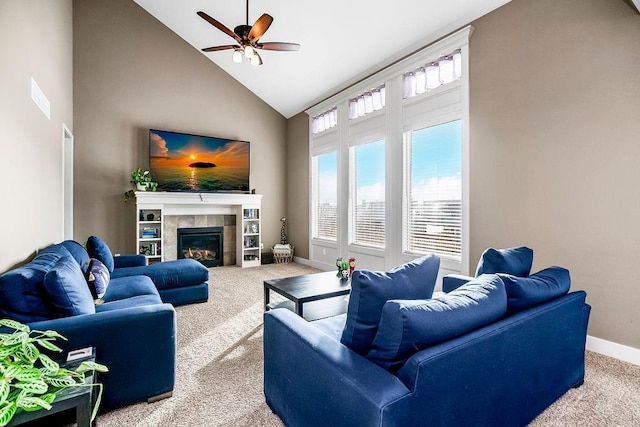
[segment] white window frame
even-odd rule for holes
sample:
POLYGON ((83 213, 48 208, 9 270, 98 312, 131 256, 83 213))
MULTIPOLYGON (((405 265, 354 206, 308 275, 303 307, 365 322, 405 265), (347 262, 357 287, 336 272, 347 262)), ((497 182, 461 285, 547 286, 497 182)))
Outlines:
POLYGON ((333 252, 327 253, 325 259, 315 258, 320 248, 324 256, 323 242, 310 238, 310 262, 320 268, 333 268, 328 256, 355 257, 360 268, 387 269, 418 257, 403 251, 403 175, 403 132, 410 127, 441 121, 444 115, 456 115, 455 119, 462 120, 462 243, 461 263, 441 258, 441 273, 469 273, 469 121, 469 40, 474 28, 468 26, 445 38, 376 73, 356 84, 332 96, 306 111, 311 118, 334 106, 338 107, 338 126, 320 134, 309 134, 310 148, 310 159, 323 144, 329 132, 332 136, 331 145, 338 150, 338 238, 333 252), (349 225, 350 211, 349 147, 362 140, 375 141, 373 134, 381 134, 386 146, 385 166, 386 246, 383 251, 351 245, 349 225), (461 52, 462 78, 407 99, 403 99, 403 74, 457 50, 461 52), (386 98, 385 108, 349 121, 349 100, 360 93, 385 84, 386 98), (446 105, 456 96, 457 106, 446 105))

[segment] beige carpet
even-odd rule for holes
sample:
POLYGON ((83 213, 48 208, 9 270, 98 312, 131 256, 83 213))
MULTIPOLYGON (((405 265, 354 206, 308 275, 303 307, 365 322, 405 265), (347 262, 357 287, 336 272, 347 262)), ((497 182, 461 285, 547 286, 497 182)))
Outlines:
MULTIPOLYGON (((141 403, 100 415, 97 420, 100 427, 157 426, 283 426, 278 417, 272 413, 265 403, 262 391, 262 342, 263 280, 311 273, 317 270, 297 264, 273 264, 255 268, 221 267, 211 269, 210 299, 208 303, 177 307, 178 343, 176 384, 173 397, 151 404, 141 403)), ((571 390, 533 422, 532 426, 640 426, 640 367, 628 364, 593 353, 588 353, 586 380, 582 387, 571 390)))

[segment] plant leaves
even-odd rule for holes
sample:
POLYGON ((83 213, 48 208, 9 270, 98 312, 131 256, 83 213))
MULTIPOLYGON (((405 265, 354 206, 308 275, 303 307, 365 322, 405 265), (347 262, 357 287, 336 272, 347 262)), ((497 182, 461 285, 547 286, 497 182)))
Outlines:
POLYGON ((59 338, 63 340, 67 341, 67 338, 62 335, 56 331, 51 330, 48 330, 44 331, 36 331, 38 332, 43 336, 51 338, 59 338))
POLYGON ((0 325, 8 327, 14 329, 18 331, 28 332, 31 330, 28 326, 14 320, 8 319, 0 319, 0 325))
POLYGON ((51 358, 44 354, 40 354, 38 357, 44 368, 45 369, 49 372, 53 374, 57 373, 59 369, 59 364, 51 359, 51 358))
POLYGON ((40 396, 40 398, 48 403, 52 404, 56 397, 56 393, 55 393, 50 392, 40 396))
POLYGON ((9 356, 12 355, 21 348, 21 344, 14 344, 8 346, 4 345, 0 345, 0 359, 4 359, 9 356))
MULTIPOLYGON (((30 393, 38 394, 42 394, 48 392, 48 385, 42 380, 37 380, 32 382, 19 382, 12 385, 16 388, 18 388, 30 393)), ((20 400, 21 396, 17 399, 20 400)))
POLYGON ((0 427, 6 426, 11 421, 17 409, 17 405, 13 402, 9 402, 0 408, 0 427))
POLYGON ((29 333, 24 331, 16 331, 9 336, 4 339, 4 344, 7 345, 11 345, 26 342, 29 338, 29 333))
POLYGON ((88 371, 107 372, 109 371, 107 367, 104 365, 91 361, 83 361, 76 370, 76 372, 83 373, 88 371))
POLYGON ((28 412, 34 411, 42 409, 47 409, 47 410, 51 409, 51 404, 44 400, 39 397, 33 396, 22 396, 17 399, 16 404, 18 407, 28 412))
POLYGON ((5 378, 15 378, 18 374, 23 368, 20 366, 16 364, 8 364, 2 363, 4 364, 0 364, 0 369, 3 373, 5 378))
POLYGON ((24 344, 23 343, 22 347, 18 353, 21 358, 27 361, 31 366, 35 362, 40 354, 40 352, 34 344, 28 342, 24 344))
POLYGON ((64 388, 77 384, 76 380, 69 376, 64 376, 66 377, 52 378, 45 378, 44 381, 49 384, 55 387, 64 388))
POLYGON ((37 340, 37 342, 40 346, 48 350, 58 352, 62 352, 62 349, 48 340, 42 339, 37 340))
POLYGON ((3 380, 0 380, 0 405, 4 404, 6 401, 9 395, 10 390, 10 386, 9 383, 3 380))
POLYGON ((27 382, 33 382, 42 379, 42 371, 36 368, 23 368, 14 376, 18 381, 27 382))

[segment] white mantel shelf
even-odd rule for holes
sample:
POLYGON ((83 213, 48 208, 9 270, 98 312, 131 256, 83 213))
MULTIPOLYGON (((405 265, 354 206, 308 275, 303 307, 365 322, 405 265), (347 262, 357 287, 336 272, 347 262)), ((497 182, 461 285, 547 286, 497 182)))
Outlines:
POLYGON ((261 204, 262 195, 258 194, 230 193, 213 193, 173 192, 152 192, 138 191, 134 193, 139 203, 162 204, 196 204, 194 205, 206 204, 235 206, 239 206, 247 204, 261 204))

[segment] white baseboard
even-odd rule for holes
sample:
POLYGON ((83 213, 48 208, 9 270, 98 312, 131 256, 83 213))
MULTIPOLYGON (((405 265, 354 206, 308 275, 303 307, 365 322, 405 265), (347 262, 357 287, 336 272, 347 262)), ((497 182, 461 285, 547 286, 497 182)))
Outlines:
POLYGON ((293 261, 300 264, 316 268, 325 271, 330 271, 333 267, 334 266, 329 266, 323 263, 312 261, 308 259, 294 256, 293 261))
POLYGON ((595 337, 587 336, 586 347, 587 350, 591 351, 615 358, 636 365, 640 366, 640 349, 638 349, 620 344, 595 337))

